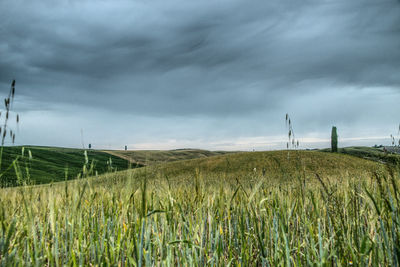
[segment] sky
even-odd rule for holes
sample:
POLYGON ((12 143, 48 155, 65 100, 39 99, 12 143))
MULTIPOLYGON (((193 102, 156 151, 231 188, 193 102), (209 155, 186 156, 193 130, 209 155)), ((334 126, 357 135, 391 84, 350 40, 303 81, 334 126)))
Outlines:
POLYGON ((289 113, 301 149, 329 147, 332 126, 337 126, 340 146, 390 144, 390 134, 398 135, 400 117, 400 0, 205 0, 199 1, 177 0, 131 0, 127 1, 73 0, 65 1, 35 0, 0 0, 0 94, 6 97, 12 80, 16 79, 16 94, 12 110, 21 117, 19 125, 9 125, 16 130, 16 144, 76 147, 89 146, 99 149, 146 149, 202 148, 212 150, 274 150, 286 147, 287 131, 284 114, 289 113))

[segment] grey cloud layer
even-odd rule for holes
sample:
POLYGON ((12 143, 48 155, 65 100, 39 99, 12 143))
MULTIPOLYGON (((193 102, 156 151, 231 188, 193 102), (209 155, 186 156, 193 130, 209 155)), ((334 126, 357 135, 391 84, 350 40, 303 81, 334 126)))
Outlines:
POLYGON ((11 79, 17 78, 19 93, 46 107, 51 103, 91 106, 98 109, 150 116, 196 116, 217 117, 230 115, 244 117, 259 113, 284 114, 292 99, 306 95, 318 106, 319 99, 312 99, 313 92, 319 92, 323 89, 342 91, 350 87, 362 89, 385 87, 400 92, 400 2, 393 0, 354 0, 350 1, 320 0, 194 1, 67 1, 55 4, 50 1, 20 1, 3 0, 0 4, 0 89, 5 91, 11 79))

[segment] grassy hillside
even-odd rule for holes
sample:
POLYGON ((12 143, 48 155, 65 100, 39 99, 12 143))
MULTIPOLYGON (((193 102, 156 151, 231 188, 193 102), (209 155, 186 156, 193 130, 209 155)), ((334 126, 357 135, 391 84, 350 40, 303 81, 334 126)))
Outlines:
POLYGON ((156 182, 161 179, 171 181, 184 181, 193 182, 196 177, 205 177, 207 181, 214 181, 225 180, 236 181, 237 179, 245 181, 260 177, 267 179, 272 182, 289 183, 302 179, 315 181, 316 174, 329 178, 344 180, 348 178, 372 176, 378 170, 383 171, 387 168, 380 163, 348 155, 336 153, 328 153, 315 151, 275 151, 267 151, 263 152, 240 152, 202 158, 174 161, 162 163, 151 162, 146 167, 133 169, 104 175, 99 178, 93 178, 93 183, 98 184, 107 183, 125 183, 128 178, 132 184, 145 178, 156 182))
POLYGON ((240 152, 225 154, 222 152, 211 152, 195 150, 179 151, 119 151, 114 154, 123 157, 135 158, 140 162, 145 162, 146 152, 150 167, 142 170, 135 170, 136 173, 147 172, 152 173, 153 176, 180 177, 186 176, 193 177, 196 173, 200 173, 206 176, 245 177, 259 175, 281 180, 294 178, 298 176, 315 176, 315 174, 330 176, 338 176, 343 175, 348 176, 369 173, 376 168, 381 165, 371 161, 349 155, 345 155, 336 153, 327 153, 316 151, 277 151, 255 152, 240 152), (199 158, 187 159, 191 156, 196 157, 200 155, 204 155, 199 158), (166 163, 159 163, 164 160, 166 163), (206 157, 211 155, 215 156, 206 157))
POLYGON ((175 150, 132 150, 128 151, 114 150, 107 150, 103 152, 105 152, 128 160, 133 163, 138 163, 146 165, 151 165, 153 164, 167 162, 183 160, 199 158, 202 158, 230 153, 231 152, 219 151, 211 151, 196 149, 179 149, 175 150))
POLYGON ((219 155, 223 154, 228 152, 213 152, 204 150, 184 149, 180 150, 164 151, 109 151, 87 150, 88 161, 86 164, 86 171, 83 170, 85 163, 85 150, 79 149, 48 147, 26 146, 22 155, 22 147, 15 146, 13 147, 4 147, 1 168, 0 186, 10 186, 18 184, 18 180, 29 180, 34 184, 40 184, 61 181, 65 180, 66 174, 68 179, 75 179, 78 175, 85 176, 105 173, 110 170, 126 170, 128 166, 132 168, 159 163, 219 155), (18 179, 15 169, 17 168, 20 176, 18 179), (18 161, 13 166, 13 161, 18 157, 18 161), (29 157, 29 150, 32 157, 29 157), (111 158, 111 166, 109 161, 111 158))
MULTIPOLYGON (((162 176, 172 177, 193 176, 197 172, 205 176, 228 177, 234 179, 238 177, 244 178, 255 176, 264 176, 270 179, 281 180, 289 180, 300 176, 315 177, 315 174, 326 176, 343 177, 356 176, 360 175, 363 176, 370 173, 381 165, 374 162, 347 155, 309 151, 292 151, 288 153, 287 151, 269 151, 265 152, 244 152, 199 159, 188 160, 157 165, 147 170, 162 176)), ((146 170, 137 170, 137 172, 142 172, 146 170)))
POLYGON ((82 265, 121 266, 354 266, 396 266, 399 261, 400 224, 396 223, 400 221, 400 201, 399 178, 396 172, 391 177, 382 164, 346 155, 317 152, 291 152, 288 160, 286 151, 241 153, 161 164, 114 173, 108 173, 96 178, 75 180, 50 186, 8 188, 0 190, 0 261, 3 265, 72 266, 82 265), (266 168, 266 174, 262 174, 262 168, 266 168), (316 178, 315 173, 320 174, 320 179, 316 178), (304 179, 297 179, 300 174, 304 179))
MULTIPOLYGON (((383 148, 366 147, 362 146, 356 146, 352 147, 339 148, 337 153, 340 153, 354 156, 379 162, 382 162, 394 164, 399 164, 400 162, 400 154, 385 153, 383 149, 383 148)), ((324 149, 320 151, 329 152, 330 152, 330 149, 324 149)))
MULTIPOLYGON (((66 179, 73 179, 80 175, 84 175, 84 171, 85 159, 84 150, 80 149, 61 148, 51 147, 38 147, 28 146, 24 148, 24 154, 21 147, 16 146, 14 147, 3 147, 1 170, 2 175, 0 181, 4 185, 15 185, 18 179, 15 168, 17 168, 21 180, 26 180, 30 178, 31 182, 36 184, 49 183, 55 181, 61 181, 66 179), (13 161, 18 158, 17 162, 13 166, 13 161)), ((90 150, 87 152, 88 162, 85 164, 87 169, 86 174, 94 175, 97 171, 100 174, 112 169, 115 170, 123 170, 128 168, 128 161, 118 157, 99 151, 90 150), (90 174, 90 170, 93 164, 93 170, 90 174), (111 166, 109 161, 111 158, 111 166)))

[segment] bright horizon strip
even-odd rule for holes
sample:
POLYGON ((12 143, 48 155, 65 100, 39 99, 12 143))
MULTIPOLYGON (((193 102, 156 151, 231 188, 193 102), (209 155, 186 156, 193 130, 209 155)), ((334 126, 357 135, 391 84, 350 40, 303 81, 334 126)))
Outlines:
MULTIPOLYGON (((230 151, 258 151, 281 150, 286 149, 287 137, 285 134, 280 136, 269 136, 247 137, 235 138, 223 140, 210 141, 202 140, 168 139, 155 142, 147 141, 149 142, 127 143, 128 150, 163 150, 186 149, 201 149, 215 151, 219 150, 230 151)), ((358 146, 368 146, 379 145, 390 146, 391 142, 390 137, 386 136, 343 137, 342 139, 339 135, 339 147, 358 146)), ((330 148, 330 138, 312 137, 298 138, 300 145, 299 149, 330 148)), ((124 150, 124 146, 108 145, 105 144, 101 145, 92 144, 92 149, 103 150, 124 150)), ((43 146, 42 144, 28 144, 15 142, 15 146, 43 146)), ((64 146, 66 147, 83 149, 82 144, 77 144, 73 146, 64 146)), ((14 145, 11 143, 6 141, 5 146, 14 145)), ((44 146, 53 146, 57 147, 57 145, 49 144, 44 146)), ((84 148, 87 149, 87 143, 84 148)))
MULTIPOLYGON (((193 148, 213 150, 224 150, 228 151, 243 150, 247 151, 250 150, 277 150, 286 149, 286 144, 285 135, 279 138, 275 137, 260 137, 240 138, 237 140, 224 140, 212 142, 198 142, 182 141, 171 139, 164 142, 148 142, 144 143, 128 144, 128 150, 167 150, 187 148, 193 148)), ((349 137, 339 138, 339 147, 346 146, 357 146, 359 142, 369 144, 362 144, 363 146, 384 145, 391 145, 389 137, 383 136, 369 136, 365 137, 349 137)), ((300 149, 325 148, 330 147, 330 139, 328 138, 306 137, 308 138, 299 138, 300 145, 300 149)))

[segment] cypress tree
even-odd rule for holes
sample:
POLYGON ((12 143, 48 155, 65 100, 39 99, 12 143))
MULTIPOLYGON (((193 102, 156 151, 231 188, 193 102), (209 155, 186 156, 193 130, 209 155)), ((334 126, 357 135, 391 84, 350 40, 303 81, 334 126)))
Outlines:
POLYGON ((332 128, 331 141, 331 151, 333 152, 337 152, 338 150, 338 140, 337 129, 334 125, 332 128))

